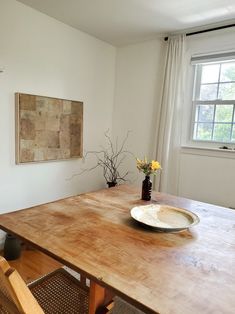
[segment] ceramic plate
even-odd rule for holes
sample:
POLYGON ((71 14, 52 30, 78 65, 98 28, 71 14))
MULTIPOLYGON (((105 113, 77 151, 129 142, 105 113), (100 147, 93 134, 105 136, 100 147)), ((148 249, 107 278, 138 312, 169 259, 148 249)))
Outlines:
POLYGON ((198 216, 191 212, 187 210, 166 205, 150 204, 151 205, 138 206, 131 209, 131 214, 132 218, 141 223, 148 226, 158 229, 162 231, 166 231, 170 232, 183 230, 193 226, 199 222, 198 216))

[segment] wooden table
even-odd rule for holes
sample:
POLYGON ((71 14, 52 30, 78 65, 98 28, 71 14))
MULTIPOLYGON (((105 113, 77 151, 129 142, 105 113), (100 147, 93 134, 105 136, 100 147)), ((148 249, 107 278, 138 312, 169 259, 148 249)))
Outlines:
POLYGON ((136 205, 149 203, 140 200, 140 190, 130 186, 124 185, 109 189, 106 189, 69 198, 0 216, 0 228, 16 235, 65 264, 86 275, 92 281, 91 292, 92 304, 89 312, 94 314, 96 305, 102 302, 104 287, 114 292, 129 302, 149 313, 173 314, 220 314, 235 313, 235 211, 225 208, 159 193, 153 193, 152 202, 168 204, 194 211, 200 218, 201 222, 190 230, 177 233, 160 233, 142 228, 130 218, 130 209, 136 205))

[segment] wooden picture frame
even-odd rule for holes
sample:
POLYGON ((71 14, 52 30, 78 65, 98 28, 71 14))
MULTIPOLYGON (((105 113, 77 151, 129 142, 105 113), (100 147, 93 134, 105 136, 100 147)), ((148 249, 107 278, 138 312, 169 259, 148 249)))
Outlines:
POLYGON ((75 158, 81 158, 83 154, 83 102, 79 101, 68 100, 43 96, 19 93, 15 93, 16 135, 16 164, 34 162, 38 162, 58 160, 63 160, 75 158))

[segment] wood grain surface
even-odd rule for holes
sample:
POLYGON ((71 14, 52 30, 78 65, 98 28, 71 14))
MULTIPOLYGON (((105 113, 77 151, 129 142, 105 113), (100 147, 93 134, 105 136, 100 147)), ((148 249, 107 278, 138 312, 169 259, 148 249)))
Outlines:
POLYGON ((229 209, 160 193, 153 193, 152 201, 148 202, 140 200, 140 189, 130 186, 122 185, 110 189, 106 189, 69 198, 43 205, 0 216, 0 225, 3 230, 14 233, 65 264, 85 274, 89 278, 100 285, 110 289, 123 298, 148 313, 175 314, 221 314, 235 313, 235 212, 229 209), (201 222, 191 229, 177 233, 160 233, 150 229, 145 229, 130 218, 130 210, 135 206, 151 203, 166 204, 190 210, 199 216, 201 222))

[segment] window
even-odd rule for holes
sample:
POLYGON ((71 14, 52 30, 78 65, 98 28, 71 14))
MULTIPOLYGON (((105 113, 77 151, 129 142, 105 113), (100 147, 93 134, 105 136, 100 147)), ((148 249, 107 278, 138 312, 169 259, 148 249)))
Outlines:
POLYGON ((226 59, 224 60, 216 60, 211 56, 205 60, 194 60, 195 68, 194 90, 193 97, 193 110, 192 133, 192 140, 195 141, 214 142, 221 143, 235 143, 235 58, 225 58, 224 54, 217 59, 226 59))

